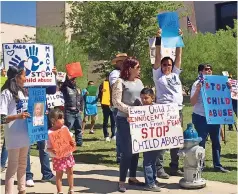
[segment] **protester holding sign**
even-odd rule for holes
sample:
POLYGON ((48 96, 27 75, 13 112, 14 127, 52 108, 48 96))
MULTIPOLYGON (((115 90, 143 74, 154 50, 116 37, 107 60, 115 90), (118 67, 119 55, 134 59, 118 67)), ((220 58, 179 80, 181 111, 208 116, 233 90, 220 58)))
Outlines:
MULTIPOLYGON (((224 173, 228 172, 230 172, 221 166, 220 159, 221 146, 220 143, 220 124, 208 124, 206 119, 204 106, 204 102, 203 102, 201 89, 202 87, 203 79, 199 79, 194 82, 194 83, 192 87, 190 100, 193 107, 192 121, 198 133, 198 134, 200 138, 201 136, 202 140, 199 145, 205 148, 206 139, 209 133, 212 143, 212 149, 213 161, 214 169, 215 171, 224 172, 224 173)), ((203 75, 212 75, 212 66, 209 64, 200 64, 198 67, 198 73, 200 73, 203 75)))
POLYGON ((140 66, 139 61, 132 57, 129 57, 123 61, 123 66, 120 77, 116 82, 113 87, 112 96, 112 101, 115 108, 118 108, 117 119, 116 123, 117 125, 118 135, 120 140, 123 140, 120 145, 122 155, 120 163, 120 176, 119 180, 118 189, 121 192, 125 192, 126 188, 125 184, 128 168, 130 172, 129 184, 132 185, 144 186, 144 183, 139 182, 136 178, 136 170, 137 170, 139 154, 132 154, 132 145, 130 131, 130 126, 127 120, 128 114, 128 109, 130 106, 134 106, 135 101, 140 99, 140 91, 144 88, 143 84, 140 79, 136 79, 139 75, 140 71, 140 66))
MULTIPOLYGON (((156 39, 156 56, 155 63, 153 66, 153 79, 155 84, 156 90, 156 103, 161 104, 174 103, 178 104, 179 108, 181 124, 183 120, 182 115, 182 110, 183 106, 182 104, 183 100, 182 89, 182 84, 179 76, 181 72, 181 65, 182 49, 181 47, 177 47, 175 52, 176 56, 174 61, 169 57, 165 57, 161 59, 161 29, 159 29, 156 39)), ((171 159, 170 168, 170 175, 175 176, 183 176, 183 173, 178 169, 179 163, 178 164, 179 159, 178 155, 179 148, 175 148, 170 150, 171 159)), ((157 161, 157 167, 158 177, 161 178, 168 179, 169 175, 164 171, 163 166, 163 157, 159 157, 157 161)), ((179 34, 182 35, 182 31, 180 29, 179 34)))
POLYGON ((52 160, 53 164, 53 168, 56 173, 56 182, 57 192, 58 194, 62 194, 62 178, 64 171, 66 171, 68 180, 69 187, 69 191, 68 194, 72 194, 74 193, 73 189, 74 185, 73 172, 73 166, 75 165, 75 161, 71 151, 75 150, 76 145, 73 139, 72 138, 73 134, 71 133, 70 135, 69 129, 65 126, 64 125, 64 116, 63 112, 59 109, 52 109, 49 114, 49 118, 53 127, 48 130, 49 135, 49 139, 47 142, 47 150, 53 158, 52 160), (66 135, 60 135, 64 133, 66 135))
POLYGON ((78 146, 82 146, 83 142, 82 135, 82 121, 80 113, 83 111, 83 99, 81 95, 79 93, 76 87, 76 78, 69 78, 68 74, 65 81, 60 89, 63 94, 65 103, 64 109, 65 107, 65 122, 66 126, 70 129, 73 127, 74 127, 75 133, 75 137, 76 145, 78 146))
POLYGON ((26 80, 25 72, 23 68, 19 68, 16 66, 10 66, 7 72, 7 76, 8 78, 2 88, 0 105, 1 124, 6 124, 5 135, 6 147, 8 151, 8 166, 6 174, 5 183, 5 194, 14 194, 14 176, 17 172, 18 176, 17 177, 18 188, 19 194, 25 194, 26 177, 27 155, 30 143, 27 130, 27 124, 25 119, 31 116, 27 111, 27 105, 26 94, 23 88, 24 84, 26 80))

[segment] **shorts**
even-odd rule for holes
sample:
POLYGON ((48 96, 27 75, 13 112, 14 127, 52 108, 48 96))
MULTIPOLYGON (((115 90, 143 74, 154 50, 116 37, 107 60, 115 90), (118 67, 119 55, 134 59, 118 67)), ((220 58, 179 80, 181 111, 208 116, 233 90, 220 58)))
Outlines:
POLYGON ((86 121, 86 122, 90 120, 90 121, 94 120, 95 122, 97 119, 97 114, 93 115, 84 115, 84 121, 86 121))

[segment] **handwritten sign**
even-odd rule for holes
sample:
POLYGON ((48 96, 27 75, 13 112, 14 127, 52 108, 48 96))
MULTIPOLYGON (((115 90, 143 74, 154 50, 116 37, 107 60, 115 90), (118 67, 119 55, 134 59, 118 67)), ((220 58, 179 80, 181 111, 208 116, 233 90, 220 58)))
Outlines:
POLYGON ((238 80, 236 80, 230 79, 229 81, 231 84, 231 98, 237 100, 238 100, 238 80))
POLYGON ((109 81, 104 81, 103 84, 103 90, 104 90, 102 94, 102 100, 101 104, 110 106, 111 102, 110 104, 111 97, 110 99, 110 92, 109 81))
POLYGON ((82 67, 81 66, 80 62, 75 62, 77 63, 71 63, 66 65, 66 69, 67 75, 71 78, 82 77, 83 75, 82 67))
POLYGON ((53 108, 57 106, 64 106, 65 101, 64 100, 63 93, 59 91, 58 90, 55 94, 51 95, 46 95, 47 103, 48 108, 53 108))
POLYGON ((34 86, 52 86, 56 85, 55 80, 55 76, 52 70, 54 66, 53 46, 51 45, 34 44, 18 43, 7 43, 3 45, 3 60, 5 69, 8 70, 8 66, 17 66, 25 69, 26 73, 26 81, 24 85, 25 87, 34 86))
POLYGON ((70 135, 69 130, 65 127, 62 128, 53 132, 49 134, 49 139, 52 145, 52 149, 55 149, 56 153, 56 157, 59 158, 65 157, 69 155, 72 152, 76 150, 76 148, 75 146, 71 146, 70 143, 72 141, 72 137, 70 135))
POLYGON ((202 95, 204 106, 206 118, 208 124, 232 124, 234 123, 233 114, 231 95, 230 89, 229 89, 227 84, 228 78, 225 76, 223 76, 208 75, 204 77, 204 83, 202 89, 202 95))
POLYGON ((31 117, 27 119, 28 134, 30 138, 30 143, 33 144, 36 142, 49 139, 48 138, 48 132, 47 115, 45 114, 46 108, 46 89, 44 88, 29 88, 28 93, 29 91, 28 106, 28 111, 31 116, 31 117))
POLYGON ((66 77, 66 73, 64 72, 57 72, 56 79, 58 82, 65 82, 66 77))
MULTIPOLYGON (((161 60, 163 57, 167 57, 168 56, 173 59, 174 62, 175 59, 175 55, 176 57, 175 52, 176 48, 165 48, 162 43, 161 48, 161 60)), ((148 43, 149 41, 150 56, 151 64, 154 64, 155 63, 155 59, 156 51, 155 42, 156 38, 149 38, 148 43)))
POLYGON ((131 136, 132 140, 132 153, 149 152, 147 151, 166 149, 183 147, 184 140, 183 137, 183 132, 180 121, 179 114, 178 105, 173 103, 169 104, 158 104, 147 106, 134 106, 129 109, 130 129, 131 136))
POLYGON ((181 36, 178 34, 180 26, 179 22, 179 18, 177 12, 165 12, 167 13, 158 14, 157 17, 160 28, 162 29, 161 40, 165 48, 184 47, 184 44, 181 36))

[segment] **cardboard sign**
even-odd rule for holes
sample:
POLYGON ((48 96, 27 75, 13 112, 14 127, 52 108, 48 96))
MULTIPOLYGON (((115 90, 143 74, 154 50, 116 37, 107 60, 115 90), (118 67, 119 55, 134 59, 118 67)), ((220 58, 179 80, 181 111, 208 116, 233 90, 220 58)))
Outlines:
POLYGON ((165 48, 184 47, 184 44, 182 38, 178 33, 180 28, 179 19, 177 12, 165 12, 167 13, 158 14, 157 17, 160 28, 162 29, 161 40, 165 48))
POLYGON ((83 76, 83 72, 81 67, 80 62, 75 62, 77 63, 71 63, 66 65, 66 71, 68 76, 72 78, 81 77, 83 76))
POLYGON ((51 95, 46 95, 47 103, 48 108, 53 108, 57 106, 64 106, 64 102, 65 104, 63 93, 59 91, 58 90, 55 94, 51 95))
MULTIPOLYGON (((161 48, 161 59, 167 56, 168 56, 173 59, 174 62, 175 59, 175 55, 176 57, 175 52, 176 48, 165 48, 162 43, 161 48)), ((151 64, 154 64, 155 62, 156 49, 155 44, 156 38, 149 38, 148 41, 149 42, 150 56, 151 64)))
POLYGON ((7 43, 3 45, 3 60, 5 69, 8 70, 8 66, 17 66, 25 69, 26 73, 26 78, 25 87, 34 86, 52 86, 56 85, 54 72, 53 74, 52 70, 54 66, 53 46, 51 45, 34 44, 18 43, 7 43))
POLYGON ((179 112, 178 105, 172 103, 170 104, 158 104, 147 106, 138 106, 130 107, 129 110, 130 130, 132 141, 132 151, 135 155, 135 153, 146 152, 154 150, 177 148, 183 147, 184 140, 183 137, 183 132, 179 116, 179 112))
POLYGON ((28 134, 30 138, 30 143, 33 144, 36 142, 49 139, 48 138, 48 132, 47 115, 45 114, 46 110, 46 89, 44 88, 29 88, 28 90, 29 94, 28 103, 28 111, 31 116, 32 117, 28 118, 27 119, 28 134))
POLYGON ((65 82, 66 77, 66 73, 64 72, 57 72, 56 79, 58 82, 65 82))
POLYGON ((110 90, 109 81, 104 81, 103 84, 103 89, 104 91, 102 93, 102 100, 101 104, 104 105, 108 105, 109 107, 111 103, 110 102, 111 98, 110 97, 110 90))
POLYGON ((202 87, 202 95, 205 112, 206 118, 208 124, 232 124, 234 123, 233 114, 232 102, 231 97, 231 93, 229 88, 227 84, 228 78, 225 76, 208 75, 204 76, 204 83, 202 87))
POLYGON ((70 135, 69 130, 65 127, 62 128, 53 132, 49 134, 49 139, 52 145, 52 149, 55 149, 56 151, 56 157, 59 158, 65 157, 69 155, 72 152, 76 150, 76 147, 70 145, 70 141, 72 141, 72 137, 70 135))
POLYGON ((237 100, 238 100, 238 80, 236 80, 230 79, 229 81, 231 84, 231 98, 237 100))

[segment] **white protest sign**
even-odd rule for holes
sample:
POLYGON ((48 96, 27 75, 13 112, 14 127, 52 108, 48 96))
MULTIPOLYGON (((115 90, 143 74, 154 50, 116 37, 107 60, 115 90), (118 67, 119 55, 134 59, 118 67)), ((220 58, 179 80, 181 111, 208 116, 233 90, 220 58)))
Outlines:
POLYGON ((64 82, 66 78, 66 73, 64 72, 57 72, 56 79, 58 82, 64 82))
POLYGON ((8 70, 8 66, 18 66, 25 69, 26 73, 26 78, 25 87, 34 86, 55 86, 56 84, 55 80, 55 76, 52 72, 54 65, 53 46, 45 44, 17 43, 7 43, 3 45, 3 60, 5 69, 8 70))
POLYGON ((132 152, 135 153, 146 152, 154 150, 168 149, 175 148, 179 148, 183 147, 184 142, 183 133, 180 120, 178 106, 177 104, 172 103, 170 104, 158 104, 147 106, 134 106, 129 109, 130 130, 132 141, 132 152))
POLYGON ((237 100, 238 100, 238 80, 236 80, 230 79, 229 81, 231 84, 231 98, 237 100))
POLYGON ((55 94, 51 95, 46 95, 47 103, 48 108, 53 108, 57 106, 64 106, 65 101, 64 100, 63 93, 59 91, 58 90, 55 94))
MULTIPOLYGON (((149 38, 148 43, 149 41, 150 56, 151 64, 154 64, 155 62, 155 56, 156 52, 155 43, 156 38, 149 38)), ((172 58, 174 62, 175 58, 175 52, 176 48, 164 48, 162 44, 161 47, 161 60, 163 57, 167 57, 168 56, 172 58)))

